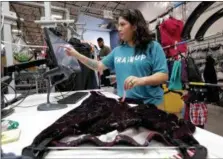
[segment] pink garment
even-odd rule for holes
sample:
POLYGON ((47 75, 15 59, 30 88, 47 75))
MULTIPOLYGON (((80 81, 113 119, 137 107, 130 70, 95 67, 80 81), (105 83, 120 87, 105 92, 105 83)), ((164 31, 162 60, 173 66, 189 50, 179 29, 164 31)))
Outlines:
MULTIPOLYGON (((175 45, 174 44, 182 41, 181 39, 181 35, 183 28, 183 21, 175 19, 176 18, 171 17, 170 18, 166 20, 162 23, 161 23, 159 27, 161 39, 161 43, 163 47, 171 45, 175 45)), ((176 49, 173 47, 165 49, 164 50, 167 56, 167 57, 171 57, 178 54, 180 52, 182 53, 187 51, 187 45, 185 44, 180 45, 176 46, 176 49)))

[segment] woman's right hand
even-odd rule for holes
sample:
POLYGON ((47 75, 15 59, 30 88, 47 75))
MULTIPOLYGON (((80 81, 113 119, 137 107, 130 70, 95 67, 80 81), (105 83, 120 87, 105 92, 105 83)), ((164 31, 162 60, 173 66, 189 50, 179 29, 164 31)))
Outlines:
POLYGON ((77 52, 74 48, 68 47, 65 46, 65 50, 67 55, 70 56, 76 56, 77 54, 77 52))

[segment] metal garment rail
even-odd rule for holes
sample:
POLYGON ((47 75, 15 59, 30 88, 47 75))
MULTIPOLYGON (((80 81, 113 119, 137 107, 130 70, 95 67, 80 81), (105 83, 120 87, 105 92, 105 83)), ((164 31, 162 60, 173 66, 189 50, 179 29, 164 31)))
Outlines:
POLYGON ((195 41, 195 39, 191 39, 193 40, 186 40, 172 45, 170 45, 163 47, 163 49, 167 49, 168 48, 173 47, 184 44, 186 43, 195 41))
POLYGON ((186 84, 197 86, 204 86, 217 87, 223 87, 223 84, 214 84, 210 83, 196 82, 190 82, 186 84))
MULTIPOLYGON (((179 149, 179 147, 152 147, 148 146, 146 147, 46 147, 47 149, 52 150, 101 150, 99 149, 108 150, 142 150, 146 149, 150 150, 151 148, 151 150, 158 149, 165 149, 163 150, 171 149, 169 150, 174 149, 179 149)), ((188 149, 192 149, 196 147, 188 147, 188 149)))
MULTIPOLYGON (((197 40, 195 39, 191 39, 183 41, 182 41, 172 45, 164 46, 163 49, 166 49, 171 47, 175 47, 179 45, 181 45, 187 43, 193 42, 197 40)), ((219 37, 223 36, 223 30, 222 32, 212 35, 209 36, 204 38, 202 41, 198 41, 200 42, 204 42, 206 40, 211 40, 217 38, 221 38, 219 37)), ((198 45, 209 44, 207 43, 200 43, 202 44, 198 44, 198 45)), ((221 42, 219 41, 214 41, 217 42, 221 42)))
MULTIPOLYGON (((223 87, 223 84, 214 84, 210 83, 198 82, 188 82, 183 84, 186 84, 194 86, 204 86, 217 87, 223 87)), ((170 83, 170 81, 165 82, 168 83, 170 83)))
POLYGON ((184 4, 186 4, 186 2, 179 2, 175 4, 173 4, 175 5, 168 10, 160 15, 149 22, 149 24, 150 24, 156 21, 158 18, 163 17, 169 13, 170 12, 174 10, 172 9, 175 9, 180 6, 184 4))
POLYGON ((191 47, 195 47, 204 45, 208 45, 213 43, 217 43, 220 44, 218 43, 223 41, 223 39, 220 40, 218 40, 210 42, 202 43, 196 45, 188 46, 191 47))

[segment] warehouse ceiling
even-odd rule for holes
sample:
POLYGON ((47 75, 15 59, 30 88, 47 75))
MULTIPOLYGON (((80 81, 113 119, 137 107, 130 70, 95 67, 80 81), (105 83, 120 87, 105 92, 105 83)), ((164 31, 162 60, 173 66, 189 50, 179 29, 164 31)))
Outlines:
MULTIPOLYGON (((10 2, 10 10, 14 12, 16 12, 17 16, 24 19, 24 21, 22 22, 18 21, 17 26, 13 26, 12 30, 22 30, 23 39, 29 44, 36 45, 43 45, 43 30, 42 30, 40 25, 35 23, 34 21, 36 20, 40 20, 41 17, 44 17, 44 8, 36 6, 30 4, 34 2, 17 2, 13 1, 15 2, 10 2)), ((92 1, 78 1, 80 2, 74 1, 65 1, 63 2, 51 2, 51 6, 54 6, 63 8, 67 8, 70 12, 70 19, 77 19, 78 15, 81 13, 85 15, 92 16, 98 18, 103 18, 104 15, 103 10, 106 10, 113 11, 114 15, 116 15, 122 10, 128 7, 128 3, 135 3, 133 2, 128 2, 102 1, 98 2, 92 1)), ((65 19, 66 13, 63 11, 56 11, 52 10, 50 14, 54 14, 62 16, 62 19, 65 19)), ((33 3, 44 4, 44 2, 35 2, 33 3)))
MULTIPOLYGON (((51 6, 63 8, 67 8, 70 13, 70 19, 77 19, 80 14, 93 17, 108 20, 104 18, 104 10, 108 10, 113 12, 113 16, 118 16, 119 12, 126 8, 137 8, 141 10, 146 20, 149 21, 153 19, 163 12, 163 11, 167 9, 168 5, 172 5, 168 2, 138 2, 116 1, 66 1, 56 2, 52 1, 51 6)), ((24 2, 14 1, 10 3, 10 10, 17 13, 17 16, 25 20, 22 22, 18 21, 17 26, 13 26, 11 30, 21 30, 22 32, 23 38, 26 43, 32 45, 43 45, 43 31, 40 25, 33 22, 36 20, 40 20, 41 17, 44 17, 45 11, 43 7, 39 7, 31 4, 37 4, 44 5, 44 2, 36 1, 28 2, 24 2)), ((188 3, 184 12, 180 7, 174 10, 174 14, 177 18, 186 20, 195 7, 200 3, 197 2, 188 3), (185 19, 183 17, 185 11, 185 19)), ((62 16, 62 20, 66 18, 66 13, 63 11, 53 10, 52 8, 51 13, 53 15, 57 15, 62 16)), ((211 8, 206 11, 211 13, 213 9, 217 7, 222 7, 223 2, 215 2, 211 8)), ((62 33, 66 38, 66 29, 62 29, 62 33)), ((204 16, 210 15, 208 13, 203 15, 202 14, 203 18, 199 18, 203 21, 205 20, 204 16)), ((153 28, 153 24, 149 27, 153 28)))

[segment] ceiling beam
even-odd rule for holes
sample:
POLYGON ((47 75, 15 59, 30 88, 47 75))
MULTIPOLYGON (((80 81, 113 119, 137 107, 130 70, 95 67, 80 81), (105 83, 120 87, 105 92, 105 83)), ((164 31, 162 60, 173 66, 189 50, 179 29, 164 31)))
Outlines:
POLYGON ((105 9, 109 3, 109 1, 104 5, 102 5, 101 9, 105 9))
POLYGON ((116 9, 120 4, 120 2, 117 2, 116 6, 114 7, 113 11, 117 10, 116 9))
MULTIPOLYGON (((91 6, 93 2, 88 2, 88 6, 86 7, 90 7, 91 6)), ((89 9, 88 8, 83 12, 86 13, 87 13, 89 9)))

